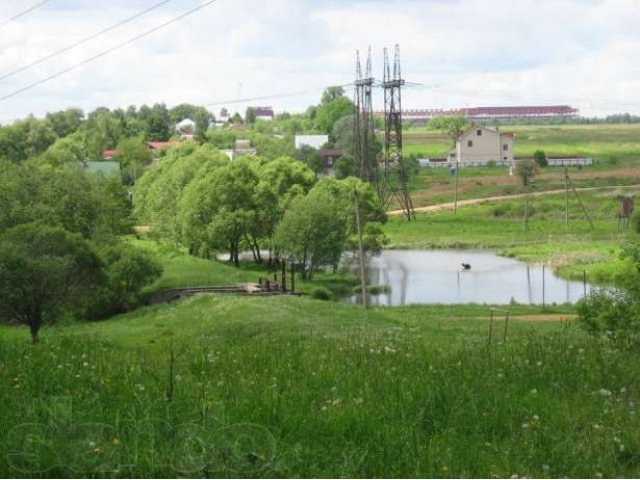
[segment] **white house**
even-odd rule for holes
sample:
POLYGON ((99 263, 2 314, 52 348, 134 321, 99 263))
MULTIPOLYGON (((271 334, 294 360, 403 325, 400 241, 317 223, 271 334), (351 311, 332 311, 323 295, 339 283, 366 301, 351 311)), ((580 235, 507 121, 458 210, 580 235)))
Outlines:
POLYGON ((196 129, 196 123, 189 118, 186 118, 175 124, 175 134, 179 135, 181 139, 193 139, 196 129))
POLYGON ((316 149, 320 149, 327 143, 329 139, 328 135, 296 135, 294 138, 294 143, 295 149, 298 149, 305 145, 316 149))
POLYGON ((493 161, 498 165, 512 165, 514 161, 514 151, 515 133, 500 132, 496 129, 473 125, 464 132, 459 135, 456 141, 456 146, 447 152, 447 163, 459 163, 463 166, 477 166, 486 165, 489 161, 493 161))

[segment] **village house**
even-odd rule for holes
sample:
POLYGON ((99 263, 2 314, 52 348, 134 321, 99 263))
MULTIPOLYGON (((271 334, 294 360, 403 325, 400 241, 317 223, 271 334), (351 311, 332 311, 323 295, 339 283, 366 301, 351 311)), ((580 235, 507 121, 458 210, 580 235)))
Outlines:
POLYGON ((189 118, 186 118, 175 124, 174 133, 179 136, 181 140, 193 139, 195 134, 196 128, 196 123, 189 118))
POLYGON ((274 112, 271 106, 259 106, 257 107, 249 107, 253 108, 256 116, 256 120, 269 121, 274 119, 274 112))
POLYGON ((500 132, 496 129, 492 129, 487 127, 473 125, 457 137, 455 147, 447 152, 447 163, 458 163, 462 166, 482 166, 492 161, 499 165, 511 166, 514 161, 514 149, 515 133, 500 132))

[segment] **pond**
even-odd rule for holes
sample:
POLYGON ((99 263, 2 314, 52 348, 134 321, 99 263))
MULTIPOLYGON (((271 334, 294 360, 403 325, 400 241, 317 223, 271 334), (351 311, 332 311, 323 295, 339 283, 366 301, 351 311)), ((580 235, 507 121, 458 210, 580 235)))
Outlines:
MULTIPOLYGON (((513 301, 524 304, 574 303, 590 291, 591 285, 557 278, 550 269, 481 251, 455 250, 394 250, 383 252, 380 256, 370 259, 365 268, 369 285, 386 285, 390 287, 390 291, 376 295, 368 295, 370 305, 385 306, 397 306, 415 304, 461 304, 468 303, 507 304, 513 301), (470 264, 470 269, 463 269, 462 263, 470 264)), ((360 303, 360 295, 354 295, 344 300, 349 303, 360 303)), ((357 273, 356 263, 350 263, 349 269, 357 273)))

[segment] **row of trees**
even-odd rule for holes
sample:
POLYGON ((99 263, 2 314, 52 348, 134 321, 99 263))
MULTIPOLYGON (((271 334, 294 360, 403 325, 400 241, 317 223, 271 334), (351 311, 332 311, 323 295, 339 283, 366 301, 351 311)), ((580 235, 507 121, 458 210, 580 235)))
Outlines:
POLYGON ((136 187, 134 197, 134 211, 140 220, 150 225, 159 236, 185 246, 194 255, 210 258, 219 252, 228 252, 231 262, 239 267, 239 252, 250 249, 256 262, 263 262, 261 251, 270 250, 270 255, 299 264, 304 278, 308 280, 321 265, 336 265, 343 251, 354 248, 355 216, 353 197, 356 192, 361 199, 362 217, 370 251, 379 250, 384 243, 384 236, 373 222, 385 221, 385 214, 371 186, 353 178, 342 180, 327 178, 317 182, 314 172, 301 162, 286 156, 270 160, 253 157, 230 161, 211 146, 186 145, 173 151, 140 179, 136 187))

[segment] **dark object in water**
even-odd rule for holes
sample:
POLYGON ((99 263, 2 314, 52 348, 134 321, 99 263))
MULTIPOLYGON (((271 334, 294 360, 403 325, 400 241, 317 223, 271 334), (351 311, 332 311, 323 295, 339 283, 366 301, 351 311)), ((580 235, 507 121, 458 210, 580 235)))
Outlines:
POLYGON ((469 270, 471 269, 471 265, 467 263, 463 263, 461 264, 464 270, 469 270))

